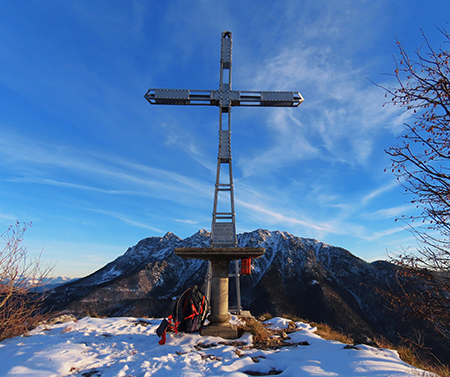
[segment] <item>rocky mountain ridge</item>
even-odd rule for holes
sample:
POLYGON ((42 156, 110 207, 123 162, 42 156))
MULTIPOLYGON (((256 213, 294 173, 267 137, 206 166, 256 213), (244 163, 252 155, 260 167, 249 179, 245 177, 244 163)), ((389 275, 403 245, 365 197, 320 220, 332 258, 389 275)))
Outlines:
MULTIPOLYGON (((398 340, 398 334, 407 337, 415 336, 415 332, 420 328, 421 336, 433 343, 435 336, 431 328, 410 318, 403 318, 401 313, 392 310, 382 293, 398 286, 396 278, 398 267, 386 261, 366 262, 342 248, 331 246, 313 239, 297 237, 287 232, 260 229, 238 235, 238 247, 264 247, 266 251, 263 257, 252 261, 252 275, 241 277, 241 293, 243 307, 256 315, 268 312, 273 315, 292 315, 311 321, 327 323, 342 331, 366 338, 373 338, 381 335, 392 341, 398 340)), ((208 263, 201 260, 186 260, 175 255, 173 250, 178 247, 207 247, 210 243, 210 233, 205 230, 201 230, 190 237, 182 239, 170 232, 161 237, 152 237, 144 239, 128 249, 124 254, 89 276, 56 288, 47 301, 54 309, 69 309, 82 315, 93 314, 112 316, 143 316, 162 317, 171 313, 174 298, 178 297, 186 288, 195 284, 203 286, 208 263)))

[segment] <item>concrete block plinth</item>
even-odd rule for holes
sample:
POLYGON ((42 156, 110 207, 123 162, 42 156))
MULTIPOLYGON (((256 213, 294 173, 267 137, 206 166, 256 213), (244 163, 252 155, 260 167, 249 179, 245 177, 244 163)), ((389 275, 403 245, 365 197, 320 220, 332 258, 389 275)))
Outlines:
POLYGON ((236 339, 238 335, 236 326, 229 323, 231 317, 228 311, 228 301, 229 297, 228 290, 228 284, 229 264, 231 260, 236 260, 248 258, 257 259, 265 253, 265 248, 248 248, 224 247, 222 248, 175 248, 175 254, 186 259, 198 259, 209 260, 211 263, 211 297, 210 301, 211 311, 208 319, 211 323, 201 331, 201 335, 218 336, 227 339, 236 339))
POLYGON ((213 336, 220 337, 226 339, 234 339, 238 338, 238 332, 236 326, 229 323, 225 323, 221 324, 217 323, 211 323, 200 331, 200 335, 205 336, 213 336))
POLYGON ((186 259, 190 259, 217 260, 238 260, 247 258, 256 259, 260 257, 264 254, 265 250, 264 248, 222 247, 217 247, 199 248, 192 247, 188 248, 175 248, 175 254, 186 259))

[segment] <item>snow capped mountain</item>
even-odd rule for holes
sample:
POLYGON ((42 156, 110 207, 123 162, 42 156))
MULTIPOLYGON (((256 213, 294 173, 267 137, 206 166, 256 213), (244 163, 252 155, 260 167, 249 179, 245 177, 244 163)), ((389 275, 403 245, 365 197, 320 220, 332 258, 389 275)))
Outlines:
POLYGON ((77 280, 77 278, 62 276, 47 276, 49 277, 30 279, 26 279, 33 291, 38 292, 42 292, 54 289, 59 286, 77 280))
MULTIPOLYGON (((320 298, 334 295, 329 291, 339 289, 339 296, 346 295, 346 301, 352 301, 352 305, 360 310, 371 305, 362 282, 379 283, 394 272, 395 267, 388 263, 382 265, 370 264, 354 256, 346 250, 325 244, 313 239, 300 238, 286 232, 259 229, 251 232, 238 235, 238 247, 264 247, 266 251, 263 257, 252 261, 252 275, 241 277, 241 287, 244 306, 258 312, 270 311, 274 314, 282 314, 288 310, 291 314, 300 313, 307 317, 318 319, 326 316, 323 309, 305 307, 304 300, 315 303, 320 298)), ((91 275, 56 289, 54 293, 62 299, 57 301, 67 304, 81 299, 83 306, 89 306, 100 299, 102 306, 102 313, 112 315, 145 315, 149 312, 136 312, 137 308, 142 306, 141 299, 159 300, 150 308, 144 305, 154 315, 166 315, 167 307, 165 300, 179 295, 189 286, 196 284, 202 286, 206 272, 206 262, 199 260, 186 260, 175 255, 173 250, 178 247, 209 247, 211 234, 204 229, 183 240, 170 232, 161 237, 152 237, 144 239, 128 249, 124 254, 91 275), (117 305, 125 299, 130 305, 124 308, 117 305)))
POLYGON ((64 276, 54 276, 52 277, 48 277, 43 280, 43 284, 46 285, 51 285, 55 286, 59 285, 66 284, 77 279, 77 278, 70 277, 64 276))
MULTIPOLYGON (((241 277, 241 293, 243 307, 258 315, 266 312, 278 316, 289 314, 311 321, 327 323, 362 340, 382 335, 393 342, 397 341, 398 334, 412 337, 417 328, 422 329, 422 338, 434 342, 437 336, 430 328, 410 318, 403 318, 400 313, 390 310, 389 305, 381 293, 397 286, 396 275, 397 267, 385 261, 367 263, 344 249, 325 244, 316 240, 298 237, 287 232, 260 229, 238 235, 238 247, 264 247, 266 251, 262 257, 252 261, 252 275, 241 277)), ((203 286, 208 262, 200 260, 186 260, 175 255, 173 250, 178 247, 209 247, 211 234, 205 230, 201 230, 190 237, 182 239, 170 232, 161 237, 152 237, 144 239, 128 249, 124 254, 89 276, 56 288, 48 300, 48 304, 56 309, 69 309, 81 315, 92 314, 111 316, 148 316, 159 317, 171 314, 173 299, 179 296, 186 288, 195 284, 203 286)), ((232 300, 233 290, 230 285, 230 295, 232 300)))

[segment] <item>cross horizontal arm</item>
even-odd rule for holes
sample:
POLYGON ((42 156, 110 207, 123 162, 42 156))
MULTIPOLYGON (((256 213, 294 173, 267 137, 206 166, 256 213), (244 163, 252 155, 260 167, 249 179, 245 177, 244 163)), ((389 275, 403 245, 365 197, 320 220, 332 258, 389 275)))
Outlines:
POLYGON ((164 89, 149 89, 144 97, 152 104, 189 105, 210 105, 223 107, 240 106, 288 107, 298 107, 304 100, 299 92, 277 91, 238 91, 223 89, 209 91, 205 90, 164 89))

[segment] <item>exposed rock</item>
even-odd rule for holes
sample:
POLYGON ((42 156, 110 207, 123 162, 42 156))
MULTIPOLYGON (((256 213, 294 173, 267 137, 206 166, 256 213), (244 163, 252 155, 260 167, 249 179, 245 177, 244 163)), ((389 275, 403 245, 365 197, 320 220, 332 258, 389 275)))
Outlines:
MULTIPOLYGON (((431 346, 439 338, 429 327, 410 318, 404 318, 397 312, 389 310, 389 305, 378 292, 396 287, 396 266, 385 261, 367 263, 344 249, 328 245, 313 239, 300 238, 286 232, 259 229, 251 232, 238 235, 238 247, 264 247, 266 251, 263 257, 252 261, 252 275, 241 277, 241 291, 243 306, 255 315, 266 313, 285 316, 291 315, 311 321, 326 323, 343 332, 357 336, 361 334, 372 339, 381 335, 396 343, 398 334, 411 338, 420 327, 422 339, 431 346)), ((208 247, 210 234, 204 229, 191 236, 183 240, 170 232, 162 237, 146 238, 127 250, 124 254, 89 276, 56 288, 48 299, 48 304, 58 310, 69 309, 81 315, 160 317, 171 314, 173 299, 179 296, 186 288, 195 284, 202 287, 208 263, 201 260, 186 260, 175 255, 173 250, 177 247, 208 247)), ((443 352, 450 354, 450 350, 446 348, 443 352)), ((418 289, 424 289, 418 281, 418 289)))

